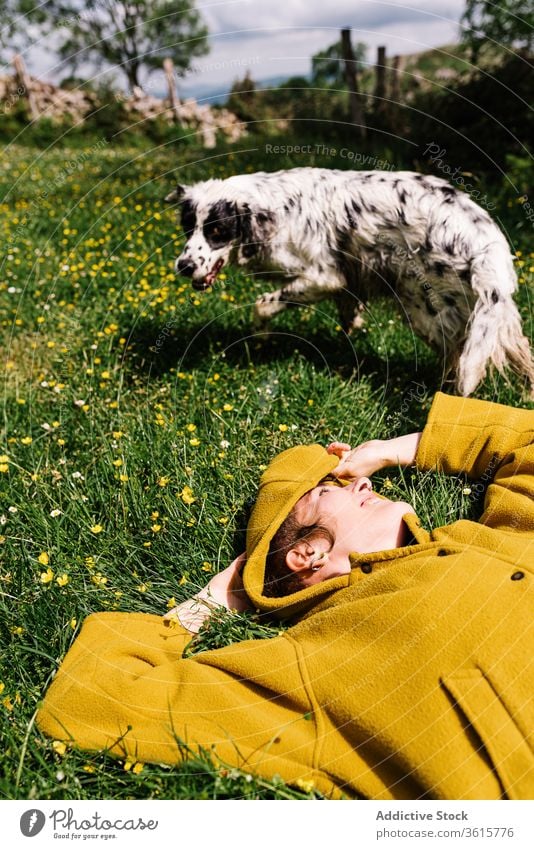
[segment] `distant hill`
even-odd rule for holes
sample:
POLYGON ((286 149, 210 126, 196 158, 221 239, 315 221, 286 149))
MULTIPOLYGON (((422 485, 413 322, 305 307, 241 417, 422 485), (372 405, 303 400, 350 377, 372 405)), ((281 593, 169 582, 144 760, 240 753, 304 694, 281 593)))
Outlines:
MULTIPOLYGON (((188 85, 178 83, 179 93, 179 97, 184 98, 193 97, 199 101, 211 104, 224 104, 228 98, 233 81, 225 83, 216 88, 211 84, 194 83, 194 76, 188 85)), ((289 78, 288 75, 278 75, 257 80, 252 74, 255 83, 258 88, 266 88, 277 87, 283 83, 289 78)), ((164 92, 158 92, 155 96, 162 97, 166 96, 164 92)), ((246 69, 243 69, 243 76, 246 69)), ((240 75, 236 73, 236 78, 240 75)), ((310 76, 308 75, 299 75, 302 76, 310 76)))

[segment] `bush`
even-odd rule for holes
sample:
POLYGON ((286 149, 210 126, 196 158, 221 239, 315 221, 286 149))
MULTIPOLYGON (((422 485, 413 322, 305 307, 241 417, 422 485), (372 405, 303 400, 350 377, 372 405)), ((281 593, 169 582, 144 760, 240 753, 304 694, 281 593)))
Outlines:
POLYGON ((504 166, 507 154, 524 152, 524 148, 534 136, 534 114, 530 108, 532 67, 527 56, 514 55, 491 74, 480 72, 467 82, 450 88, 446 93, 435 91, 417 96, 412 103, 417 111, 406 110, 403 120, 409 122, 408 133, 414 140, 428 142, 434 141, 447 150, 447 158, 452 162, 477 169, 488 170, 504 166))

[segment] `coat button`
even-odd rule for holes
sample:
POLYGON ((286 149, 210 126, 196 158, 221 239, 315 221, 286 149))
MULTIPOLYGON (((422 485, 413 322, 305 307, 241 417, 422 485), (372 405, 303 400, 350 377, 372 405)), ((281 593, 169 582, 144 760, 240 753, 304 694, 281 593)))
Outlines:
POLYGON ((445 556, 447 555, 447 551, 444 549, 439 549, 437 552, 437 556, 445 556))
POLYGON ((511 580, 516 581, 520 580, 525 577, 525 573, 521 571, 515 571, 511 576, 511 580))
POLYGON ((362 563, 360 567, 363 574, 368 574, 372 572, 372 565, 373 564, 365 562, 367 563, 362 563))

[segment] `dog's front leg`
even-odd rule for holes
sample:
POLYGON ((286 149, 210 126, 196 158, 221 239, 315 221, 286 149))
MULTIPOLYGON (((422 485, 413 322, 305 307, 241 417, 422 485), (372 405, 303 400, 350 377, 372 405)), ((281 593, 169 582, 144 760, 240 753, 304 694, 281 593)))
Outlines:
POLYGON ((289 307, 316 303, 331 296, 342 287, 342 283, 338 284, 315 282, 299 277, 275 292, 265 293, 256 300, 254 312, 254 324, 257 329, 262 329, 266 327, 271 318, 289 307))

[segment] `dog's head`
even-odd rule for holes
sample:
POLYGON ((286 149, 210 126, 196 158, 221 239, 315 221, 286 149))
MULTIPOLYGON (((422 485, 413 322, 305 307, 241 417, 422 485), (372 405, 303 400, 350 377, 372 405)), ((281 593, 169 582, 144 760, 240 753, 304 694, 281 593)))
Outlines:
POLYGON ((224 180, 211 180, 190 187, 179 185, 164 198, 167 203, 179 203, 181 210, 181 222, 187 241, 183 251, 175 263, 176 272, 191 278, 193 287, 199 290, 205 290, 213 284, 217 275, 228 262, 243 264, 262 252, 275 227, 275 213, 263 208, 251 198, 246 200, 237 194, 235 185, 231 188, 227 187, 224 180))

